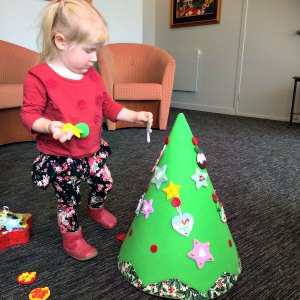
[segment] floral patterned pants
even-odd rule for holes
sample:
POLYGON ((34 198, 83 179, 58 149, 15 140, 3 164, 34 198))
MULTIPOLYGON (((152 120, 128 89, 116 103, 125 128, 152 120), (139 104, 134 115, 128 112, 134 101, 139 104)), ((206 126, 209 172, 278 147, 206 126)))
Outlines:
POLYGON ((83 180, 89 185, 90 191, 88 200, 88 204, 93 208, 98 208, 103 205, 108 194, 112 187, 113 183, 110 171, 106 165, 106 161, 111 152, 110 148, 103 139, 99 151, 92 156, 78 159, 74 159, 69 157, 54 156, 41 153, 35 160, 33 164, 31 173, 33 182, 45 190, 51 182, 54 187, 57 199, 57 212, 58 224, 61 232, 77 231, 79 227, 78 212, 78 208, 81 202, 80 185, 83 180))

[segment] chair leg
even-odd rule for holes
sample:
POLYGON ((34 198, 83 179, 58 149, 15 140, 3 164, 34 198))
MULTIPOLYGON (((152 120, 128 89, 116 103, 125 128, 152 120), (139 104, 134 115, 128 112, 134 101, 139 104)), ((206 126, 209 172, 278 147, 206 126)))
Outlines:
POLYGON ((293 93, 292 104, 291 108, 290 117, 289 127, 292 126, 293 117, 294 113, 294 107, 296 94, 297 86, 297 81, 295 78, 293 93))
POLYGON ((18 107, 14 108, 0 109, 0 126, 1 130, 0 135, 0 146, 3 145, 11 143, 20 142, 32 141, 34 140, 32 136, 25 128, 21 121, 20 116, 20 107, 18 107))
POLYGON ((107 119, 106 122, 108 129, 108 130, 112 131, 110 130, 115 130, 116 128, 116 123, 113 122, 107 119))
POLYGON ((170 109, 168 105, 168 107, 162 107, 161 105, 159 115, 159 129, 162 130, 166 130, 168 121, 169 113, 170 109))

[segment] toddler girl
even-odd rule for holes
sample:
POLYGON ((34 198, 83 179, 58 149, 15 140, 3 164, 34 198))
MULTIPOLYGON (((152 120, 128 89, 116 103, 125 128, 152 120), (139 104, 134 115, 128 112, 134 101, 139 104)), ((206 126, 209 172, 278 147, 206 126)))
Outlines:
POLYGON ((42 45, 41 54, 41 63, 30 70, 27 75, 24 84, 24 91, 23 104, 21 111, 21 118, 26 128, 35 136, 37 147, 40 153, 33 163, 32 172, 32 181, 45 190, 51 182, 55 190, 57 199, 57 213, 59 229, 62 235, 64 251, 70 256, 78 260, 87 260, 97 256, 97 250, 85 241, 78 220, 77 210, 81 201, 80 190, 80 183, 84 180, 90 188, 87 210, 87 214, 103 227, 109 229, 114 227, 117 221, 116 217, 106 210, 103 206, 108 193, 111 189, 113 181, 109 170, 106 161, 111 152, 107 143, 101 138, 102 128, 102 118, 105 117, 113 121, 119 120, 133 122, 146 123, 149 118, 151 125, 153 117, 150 112, 136 112, 125 108, 121 105, 113 101, 106 91, 102 80, 93 65, 97 60, 97 50, 107 41, 108 35, 107 24, 99 12, 93 7, 83 0, 62 0, 51 2, 44 11, 41 28, 42 45), (85 122, 89 128, 89 135, 84 138, 78 138, 73 135, 73 131, 63 129, 66 123, 76 124, 85 122))

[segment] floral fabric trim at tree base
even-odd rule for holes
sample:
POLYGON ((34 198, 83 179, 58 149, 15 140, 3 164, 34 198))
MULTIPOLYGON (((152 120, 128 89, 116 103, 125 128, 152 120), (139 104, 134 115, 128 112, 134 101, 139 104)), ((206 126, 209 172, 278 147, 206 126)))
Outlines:
POLYGON ((118 267, 128 282, 130 282, 132 285, 146 293, 152 294, 161 297, 177 299, 191 299, 195 300, 210 299, 216 298, 225 293, 234 285, 238 278, 238 275, 234 275, 229 273, 224 272, 218 279, 214 285, 205 293, 201 293, 177 279, 171 279, 156 283, 144 286, 142 282, 138 277, 133 267, 130 263, 126 262, 118 262, 118 267))

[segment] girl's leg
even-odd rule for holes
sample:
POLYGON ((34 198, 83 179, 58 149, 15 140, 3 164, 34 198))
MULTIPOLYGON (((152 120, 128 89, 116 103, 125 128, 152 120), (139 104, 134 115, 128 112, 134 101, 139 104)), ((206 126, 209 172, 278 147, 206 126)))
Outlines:
POLYGON ((80 180, 75 177, 66 177, 62 179, 62 176, 59 181, 54 181, 53 185, 55 189, 58 202, 57 209, 58 224, 62 234, 63 242, 63 248, 66 253, 70 256, 78 260, 88 260, 98 255, 97 249, 88 244, 83 237, 81 229, 79 225, 78 220, 77 210, 81 201, 80 188, 80 180))
POLYGON ((99 208, 103 206, 107 197, 108 194, 112 188, 113 184, 113 180, 109 169, 106 164, 96 173, 91 175, 88 177, 87 182, 90 188, 90 192, 88 202, 89 206, 93 208, 99 208))
POLYGON ((109 212, 103 207, 108 194, 112 188, 113 182, 110 171, 105 164, 99 171, 93 174, 90 174, 90 177, 86 180, 90 188, 89 200, 88 201, 87 214, 98 223, 105 228, 110 229, 114 227, 117 222, 117 218, 109 212))
POLYGON ((81 202, 80 187, 80 181, 75 177, 67 177, 62 178, 61 176, 59 181, 57 180, 52 183, 54 187, 56 192, 57 202, 57 212, 58 224, 61 232, 73 232, 78 230, 79 226, 77 210, 81 202))

